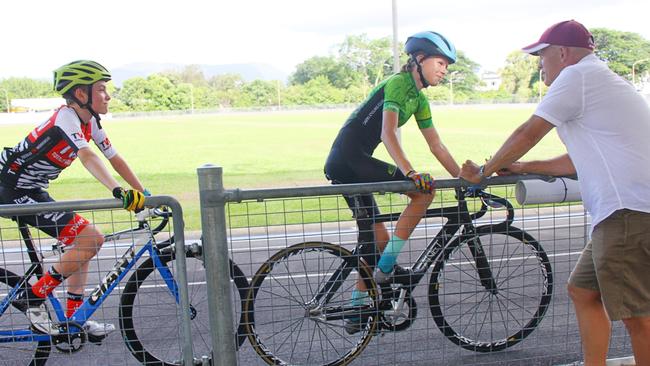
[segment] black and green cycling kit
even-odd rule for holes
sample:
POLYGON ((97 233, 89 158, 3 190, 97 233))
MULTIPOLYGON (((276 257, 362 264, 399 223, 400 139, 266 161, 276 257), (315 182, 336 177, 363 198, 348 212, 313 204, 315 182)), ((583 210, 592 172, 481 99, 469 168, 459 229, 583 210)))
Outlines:
MULTIPOLYGON (((383 111, 392 111, 398 113, 398 127, 404 125, 413 115, 420 129, 433 127, 429 103, 425 95, 417 89, 415 82, 410 72, 401 72, 390 76, 373 89, 367 99, 352 113, 339 132, 333 144, 325 165, 325 176, 334 183, 357 183, 402 180, 407 178, 392 164, 373 158, 372 154, 381 141, 381 135, 383 120, 383 111)), ((371 204, 368 200, 367 207, 371 204)))

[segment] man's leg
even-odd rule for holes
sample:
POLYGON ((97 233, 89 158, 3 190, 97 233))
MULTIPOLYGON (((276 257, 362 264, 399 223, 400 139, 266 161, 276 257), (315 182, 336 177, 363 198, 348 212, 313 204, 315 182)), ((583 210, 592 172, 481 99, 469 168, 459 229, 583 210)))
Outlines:
POLYGON ((568 290, 569 296, 572 300, 575 308, 583 349, 585 366, 604 366, 606 363, 606 358, 609 345, 609 341, 611 329, 611 324, 601 301, 601 293, 597 291, 586 289, 568 285, 568 290))
POLYGON ((640 317, 634 318, 622 319, 630 335, 636 365, 650 365, 650 317, 640 317))

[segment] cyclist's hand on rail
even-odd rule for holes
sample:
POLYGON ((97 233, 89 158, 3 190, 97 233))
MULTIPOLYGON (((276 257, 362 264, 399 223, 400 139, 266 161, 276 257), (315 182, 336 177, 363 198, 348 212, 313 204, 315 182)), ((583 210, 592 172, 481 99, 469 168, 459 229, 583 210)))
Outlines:
POLYGON ((143 193, 132 189, 126 190, 120 187, 113 188, 113 196, 118 199, 122 199, 122 207, 128 211, 139 212, 144 208, 144 203, 145 197, 143 193))
POLYGON ((477 164, 470 160, 467 160, 462 166, 460 172, 459 177, 471 183, 478 184, 482 181, 483 177, 481 177, 480 172, 480 168, 477 164))
POLYGON ((434 180, 429 173, 419 173, 412 170, 407 175, 408 178, 414 181, 416 186, 419 191, 426 193, 432 193, 434 189, 435 183, 434 185, 434 180))

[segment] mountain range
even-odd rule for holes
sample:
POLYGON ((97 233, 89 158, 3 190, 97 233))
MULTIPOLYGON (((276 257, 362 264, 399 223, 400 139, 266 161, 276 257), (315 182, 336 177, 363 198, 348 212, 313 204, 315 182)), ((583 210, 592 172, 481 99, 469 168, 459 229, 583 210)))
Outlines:
MULTIPOLYGON (((206 79, 219 74, 240 74, 245 81, 262 80, 279 80, 285 82, 288 77, 287 73, 275 67, 268 64, 258 63, 249 63, 247 64, 200 65, 199 65, 206 79)), ((165 71, 181 71, 188 65, 171 63, 138 62, 124 65, 111 70, 113 81, 119 88, 125 80, 135 77, 146 77, 152 74, 165 71)))

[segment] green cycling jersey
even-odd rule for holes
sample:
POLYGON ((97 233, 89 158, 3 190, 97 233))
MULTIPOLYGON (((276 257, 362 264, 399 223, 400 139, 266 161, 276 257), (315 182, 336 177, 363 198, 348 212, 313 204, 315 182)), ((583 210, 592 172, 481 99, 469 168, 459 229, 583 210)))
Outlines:
POLYGON ((371 156, 381 140, 381 134, 383 119, 383 111, 392 111, 398 113, 398 127, 404 125, 413 115, 420 129, 428 128, 433 126, 429 104, 425 94, 417 89, 415 81, 410 72, 401 72, 388 77, 373 89, 368 97, 350 116, 340 131, 332 147, 333 150, 339 150, 339 153, 363 153, 371 156))

